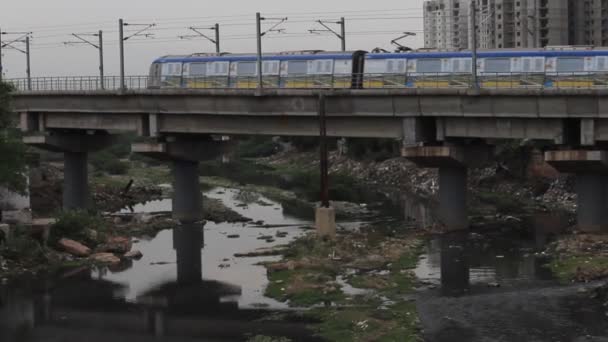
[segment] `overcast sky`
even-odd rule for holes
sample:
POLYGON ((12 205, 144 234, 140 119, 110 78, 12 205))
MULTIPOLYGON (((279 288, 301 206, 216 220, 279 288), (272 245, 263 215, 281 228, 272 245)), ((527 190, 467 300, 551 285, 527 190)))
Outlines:
MULTIPOLYGON (((312 35, 307 33, 308 29, 321 28, 313 22, 318 19, 337 19, 343 15, 347 21, 347 48, 369 50, 375 47, 390 48, 390 40, 399 36, 399 32, 408 31, 418 32, 418 36, 405 40, 412 47, 422 47, 422 0, 309 0, 305 1, 281 0, 233 0, 215 1, 193 0, 104 0, 100 1, 84 0, 2 0, 3 4, 0 13, 0 27, 4 32, 32 31, 32 76, 96 75, 98 71, 98 52, 94 47, 82 45, 65 46, 63 42, 72 40, 70 33, 91 33, 103 29, 105 38, 105 62, 107 75, 117 75, 119 70, 118 35, 118 19, 122 17, 127 23, 140 24, 155 23, 153 39, 135 38, 126 42, 126 74, 131 75, 146 75, 150 63, 156 57, 169 54, 184 54, 196 52, 213 52, 215 47, 204 39, 180 40, 177 36, 192 34, 186 27, 193 26, 207 27, 217 22, 221 25, 222 50, 230 52, 255 52, 255 12, 259 11, 265 17, 289 17, 288 21, 279 27, 286 30, 283 34, 271 33, 264 38, 263 46, 264 52, 310 49, 338 50, 340 46, 338 39, 328 34, 312 35)), ((3 64, 6 77, 25 77, 25 56, 18 51, 4 49, 3 54, 3 64)), ((3 42, 19 37, 15 35, 2 35, 3 42)), ((265 30, 273 25, 274 21, 264 22, 265 30)), ((15 43, 15 47, 22 48, 23 44, 15 43)))

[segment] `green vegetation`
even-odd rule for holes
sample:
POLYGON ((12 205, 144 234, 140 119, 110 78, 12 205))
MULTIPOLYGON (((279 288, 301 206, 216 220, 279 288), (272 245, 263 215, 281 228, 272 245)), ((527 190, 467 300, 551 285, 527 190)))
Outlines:
POLYGON ((22 192, 26 190, 25 165, 26 164, 25 155, 26 148, 22 143, 21 137, 19 132, 15 127, 15 117, 11 107, 11 96, 10 94, 13 89, 11 85, 0 82, 0 186, 16 192, 22 192))
POLYGON ((260 136, 253 136, 246 139, 240 141, 237 147, 235 152, 235 156, 239 158, 252 158, 267 157, 279 151, 280 145, 274 141, 272 137, 260 136))
MULTIPOLYGON (((216 161, 203 162, 200 167, 202 176, 208 179, 206 181, 218 180, 218 178, 232 180, 242 185, 256 184, 267 189, 273 188, 294 193, 303 200, 315 202, 320 200, 320 171, 315 167, 296 165, 274 167, 260 164, 247 160, 236 160, 232 162, 223 164, 216 161)), ((363 202, 365 197, 366 193, 351 176, 343 174, 331 174, 329 181, 329 191, 331 200, 341 201, 363 202)), ((284 200, 272 195, 285 195, 276 192, 272 193, 265 192, 261 193, 274 200, 284 200)))
POLYGON ((284 337, 265 336, 263 335, 257 335, 253 337, 248 339, 247 342, 291 342, 292 340, 288 338, 284 337))
POLYGON ((504 193, 490 192, 478 192, 477 197, 480 202, 494 206, 496 209, 496 211, 502 214, 520 214, 525 213, 526 204, 509 194, 504 193))
POLYGON ((110 151, 106 150, 104 151, 98 152, 91 155, 90 162, 94 167, 96 171, 105 172, 111 175, 124 175, 128 173, 129 167, 129 162, 121 161, 118 156, 114 155, 110 151))
POLYGON ((18 226, 13 228, 11 239, 0 245, 0 256, 8 260, 26 265, 37 265, 46 262, 45 250, 41 243, 30 236, 29 233, 25 227, 18 226))
POLYGON ((351 233, 341 236, 334 241, 317 239, 314 234, 298 239, 289 245, 281 262, 267 264, 269 283, 265 295, 280 301, 288 301, 290 305, 300 307, 313 307, 303 313, 307 321, 316 322, 312 327, 320 337, 330 341, 418 341, 418 322, 414 303, 404 298, 411 293, 416 279, 410 270, 416 266, 422 243, 415 236, 388 234, 380 229, 369 227, 359 233, 351 233), (343 292, 343 280, 355 288, 366 289, 370 291, 362 295, 353 295, 343 292))
POLYGON ((106 224, 103 219, 99 216, 91 214, 85 211, 64 211, 58 215, 56 223, 52 225, 49 238, 49 243, 52 247, 62 238, 68 238, 82 242, 91 247, 95 246, 101 240, 99 236, 95 237, 91 232, 93 231, 101 235, 106 229, 106 224))
POLYGON ((608 277, 608 257, 600 255, 570 255, 568 256, 563 256, 554 260, 550 264, 550 268, 559 279, 564 282, 577 281, 588 281, 600 279, 608 277))

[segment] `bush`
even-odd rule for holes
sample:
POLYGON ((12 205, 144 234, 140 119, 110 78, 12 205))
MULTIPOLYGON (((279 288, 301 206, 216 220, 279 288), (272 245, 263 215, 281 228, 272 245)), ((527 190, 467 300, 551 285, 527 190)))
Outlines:
POLYGON ((90 214, 85 211, 77 211, 65 211, 58 215, 56 223, 51 228, 49 239, 49 243, 52 245, 56 244, 61 238, 67 238, 79 241, 92 246, 98 242, 91 238, 90 234, 87 234, 87 230, 93 230, 98 232, 103 231, 105 227, 105 223, 101 217, 90 214))
POLYGON ((93 154, 91 157, 90 163, 92 164, 97 171, 101 171, 106 172, 110 174, 117 175, 123 175, 127 173, 129 169, 129 164, 125 162, 121 161, 114 155, 107 151, 103 151, 93 154))
POLYGON ((128 173, 130 166, 127 162, 122 161, 118 160, 113 160, 105 167, 105 171, 112 175, 124 175, 128 173))
POLYGON ((263 137, 257 136, 244 140, 240 141, 238 146, 236 150, 236 156, 240 158, 253 158, 266 157, 270 156, 274 154, 280 150, 280 145, 275 142, 271 137, 263 137))

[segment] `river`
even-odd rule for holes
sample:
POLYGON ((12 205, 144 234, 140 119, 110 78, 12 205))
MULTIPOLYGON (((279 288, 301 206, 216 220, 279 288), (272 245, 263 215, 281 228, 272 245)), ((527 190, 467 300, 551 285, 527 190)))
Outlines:
MULTIPOLYGON (((234 253, 253 251, 258 248, 280 246, 306 233, 306 227, 313 225, 308 219, 287 214, 281 204, 265 198, 243 204, 236 189, 216 188, 205 192, 206 196, 222 200, 228 207, 253 220, 280 227, 260 228, 251 223, 190 225, 177 227, 135 241, 133 248, 144 253, 142 259, 114 268, 74 270, 53 278, 23 279, 0 285, 0 341, 149 341, 154 338, 165 341, 242 341, 256 335, 284 336, 296 341, 317 341, 305 321, 300 320, 286 304, 263 296, 267 281, 265 268, 259 264, 279 257, 235 258, 234 253)), ((415 296, 425 341, 602 341, 601 336, 608 336, 607 309, 588 296, 593 284, 561 286, 545 265, 547 258, 542 252, 547 243, 565 228, 564 219, 557 215, 541 215, 521 222, 514 221, 500 228, 430 237, 415 272, 420 281, 415 296)), ((432 210, 421 201, 400 198, 400 210, 392 210, 392 225, 411 226, 411 222, 427 222, 433 218, 432 210)), ((137 212, 171 211, 171 200, 162 200, 135 206, 137 212)), ((356 229, 357 225, 344 223, 344 229, 356 229)))

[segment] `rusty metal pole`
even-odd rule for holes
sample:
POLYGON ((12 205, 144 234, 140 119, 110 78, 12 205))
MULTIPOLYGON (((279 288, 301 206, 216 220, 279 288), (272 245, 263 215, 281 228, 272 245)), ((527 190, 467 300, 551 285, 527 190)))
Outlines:
POLYGON ((328 161, 327 138, 326 115, 326 102, 325 95, 321 93, 319 96, 318 105, 319 118, 320 136, 320 171, 321 193, 321 206, 325 208, 330 208, 329 197, 328 161))

